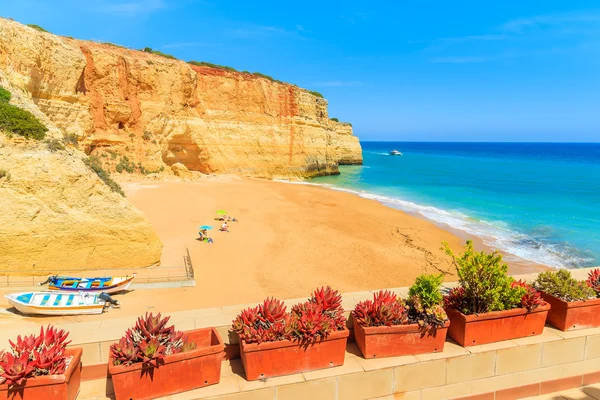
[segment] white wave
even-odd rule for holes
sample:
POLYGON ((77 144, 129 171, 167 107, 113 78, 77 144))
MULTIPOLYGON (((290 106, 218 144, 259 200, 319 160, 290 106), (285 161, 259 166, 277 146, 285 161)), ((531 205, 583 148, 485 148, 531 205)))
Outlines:
POLYGON ((425 206, 393 197, 378 195, 364 191, 347 189, 325 184, 325 186, 335 190, 352 193, 364 198, 376 200, 385 205, 413 214, 417 214, 440 224, 445 224, 451 228, 463 231, 482 239, 487 246, 513 255, 525 260, 558 268, 572 268, 581 266, 593 260, 577 254, 576 250, 563 245, 544 243, 528 235, 509 229, 504 222, 489 222, 475 219, 460 212, 443 210, 432 206, 425 206))

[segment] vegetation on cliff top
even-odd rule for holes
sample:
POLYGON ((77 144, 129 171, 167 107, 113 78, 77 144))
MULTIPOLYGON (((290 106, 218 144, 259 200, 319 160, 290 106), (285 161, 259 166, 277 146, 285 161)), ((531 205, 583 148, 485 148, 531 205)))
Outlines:
POLYGON ((329 118, 330 120, 340 124, 352 126, 352 124, 348 122, 340 122, 338 118, 332 117, 334 118, 329 118))
POLYGON ((112 179, 109 173, 102 168, 101 160, 94 156, 90 156, 82 159, 85 165, 89 167, 93 171, 97 174, 100 179, 113 191, 118 193, 125 198, 125 194, 119 184, 112 179))
POLYGON ((239 71, 234 68, 229 66, 225 66, 208 62, 191 60, 192 61, 187 61, 188 64, 196 66, 203 66, 213 68, 226 70, 232 72, 236 72, 244 74, 252 75, 254 76, 263 78, 277 83, 285 83, 270 76, 259 72, 239 71))
POLYGON ((221 69, 222 69, 233 72, 238 72, 235 68, 227 66, 220 65, 202 61, 198 61, 192 60, 191 61, 187 61, 188 64, 196 66, 204 66, 212 68, 221 69))
POLYGON ((11 95, 9 91, 0 87, 0 128, 10 134, 17 134, 29 139, 34 139, 39 140, 43 139, 46 135, 48 128, 44 125, 30 112, 9 104, 9 100, 11 99, 11 95))
POLYGON ((37 31, 49 33, 50 32, 40 26, 35 24, 28 24, 26 25, 32 28, 37 30, 37 31))
POLYGON ((161 52, 157 50, 153 50, 153 49, 149 47, 144 47, 146 48, 141 49, 141 51, 161 56, 166 58, 171 59, 177 60, 177 58, 172 55, 164 53, 161 52))

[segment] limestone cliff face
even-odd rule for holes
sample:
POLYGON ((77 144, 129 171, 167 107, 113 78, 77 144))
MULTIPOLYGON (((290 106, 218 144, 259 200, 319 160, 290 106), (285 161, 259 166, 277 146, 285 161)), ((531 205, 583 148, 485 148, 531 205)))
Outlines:
POLYGON ((192 66, 184 62, 119 47, 64 38, 40 32, 11 21, 0 19, 0 69, 13 86, 24 91, 55 126, 65 133, 76 134, 88 154, 99 155, 108 168, 116 168, 118 164, 133 166, 134 171, 158 171, 179 162, 190 170, 208 173, 230 173, 259 177, 308 177, 338 173, 338 164, 359 164, 363 162, 360 145, 350 125, 329 121, 326 101, 296 86, 276 82, 255 76, 212 68, 192 66))

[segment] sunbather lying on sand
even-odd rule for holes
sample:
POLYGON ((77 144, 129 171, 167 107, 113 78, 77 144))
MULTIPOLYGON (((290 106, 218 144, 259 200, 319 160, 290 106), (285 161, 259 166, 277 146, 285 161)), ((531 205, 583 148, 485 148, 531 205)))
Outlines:
POLYGON ((220 231, 229 232, 227 222, 225 221, 221 226, 220 231))

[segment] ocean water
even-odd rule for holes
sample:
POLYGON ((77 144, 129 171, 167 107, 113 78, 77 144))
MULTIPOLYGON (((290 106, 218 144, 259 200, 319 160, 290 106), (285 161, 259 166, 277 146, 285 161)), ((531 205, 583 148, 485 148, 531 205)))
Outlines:
POLYGON ((377 200, 385 204, 453 227, 482 238, 486 244, 524 259, 556 267, 574 268, 600 265, 600 144, 528 143, 465 143, 363 142, 364 166, 341 166, 341 175, 313 179, 311 183, 321 184, 356 193, 361 196, 377 200), (404 156, 389 156, 391 149, 400 150, 404 156))

